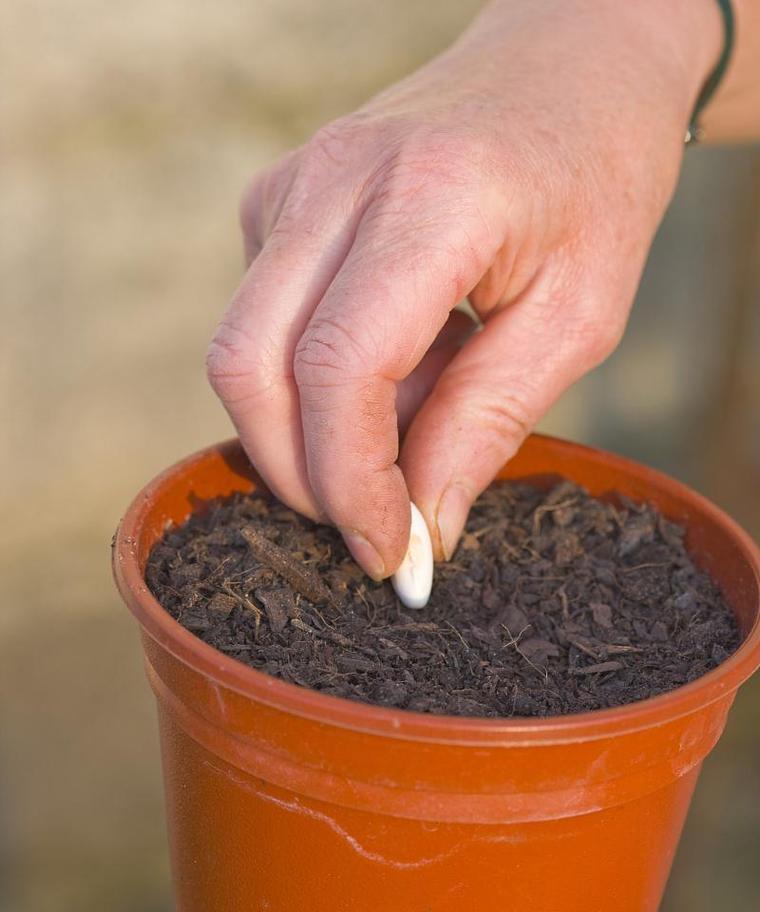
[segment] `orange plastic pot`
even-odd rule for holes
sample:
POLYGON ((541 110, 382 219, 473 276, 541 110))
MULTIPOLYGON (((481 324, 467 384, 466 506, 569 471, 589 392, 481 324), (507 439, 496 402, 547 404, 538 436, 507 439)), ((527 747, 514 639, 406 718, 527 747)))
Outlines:
POLYGON ((114 567, 118 587, 141 627, 148 676, 158 702, 174 885, 179 912, 439 912, 469 909, 562 912, 601 910, 644 912, 658 907, 702 761, 720 737, 737 688, 760 665, 760 559, 754 543, 728 516, 687 487, 638 464, 583 446, 535 435, 501 473, 506 477, 564 476, 580 482, 596 495, 615 490, 652 503, 688 529, 687 544, 699 563, 719 581, 745 636, 740 649, 715 671, 671 693, 620 708, 538 720, 486 720, 425 715, 342 700, 288 684, 251 669, 205 645, 167 615, 146 588, 142 573, 150 549, 169 523, 180 523, 207 499, 251 489, 259 483, 235 441, 208 449, 168 469, 138 495, 121 523, 115 542, 114 567))

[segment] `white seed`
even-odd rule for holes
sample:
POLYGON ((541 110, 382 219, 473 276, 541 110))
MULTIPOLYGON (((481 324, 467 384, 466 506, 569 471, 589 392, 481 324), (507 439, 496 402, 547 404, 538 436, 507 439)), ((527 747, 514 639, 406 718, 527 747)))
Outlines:
POLYGON ((433 576, 433 556, 431 539, 425 520, 416 505, 411 503, 411 522, 409 543, 405 557, 392 579, 392 584, 399 598, 407 608, 422 609, 427 603, 431 592, 433 576))

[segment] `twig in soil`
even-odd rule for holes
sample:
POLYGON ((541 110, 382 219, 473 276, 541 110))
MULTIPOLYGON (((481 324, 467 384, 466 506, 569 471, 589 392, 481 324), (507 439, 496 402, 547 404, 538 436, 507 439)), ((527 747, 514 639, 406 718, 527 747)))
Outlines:
POLYGON ((669 566, 672 561, 665 561, 661 562, 653 562, 638 564, 638 565, 626 568, 620 571, 624 574, 628 574, 637 571, 647 568, 669 566))
POLYGON ((575 648, 596 660, 599 656, 598 651, 594 648, 593 644, 584 637, 578 635, 576 636, 567 636, 568 642, 572 644, 575 648))
POLYGON ((471 647, 467 643, 462 636, 460 632, 448 619, 445 623, 450 627, 452 631, 458 638, 461 641, 467 652, 471 652, 471 647))
POLYGON ((325 630, 322 631, 315 628, 298 618, 292 618, 290 621, 291 626, 305 633, 325 639, 347 648, 353 648, 354 644, 346 637, 336 632, 325 630))
POLYGON ((258 607, 247 597, 236 592, 227 581, 223 586, 224 591, 237 601, 240 605, 254 614, 255 620, 254 638, 258 641, 258 637, 259 629, 262 617, 262 613, 258 607))
POLYGON ((533 538, 536 538, 540 531, 540 524, 544 514, 549 513, 563 509, 576 503, 577 498, 575 496, 555 504, 546 504, 541 506, 536 509, 533 515, 532 532, 533 538))
POLYGON ((212 570, 204 581, 206 585, 212 583, 217 578, 224 575, 225 567, 232 561, 232 556, 226 557, 220 561, 218 565, 212 570))
POLYGON ((345 648, 365 653, 366 655, 375 656, 377 651, 354 642, 336 631, 331 629, 325 630, 320 630, 310 625, 298 618, 291 618, 290 625, 303 632, 329 641, 345 648))
POLYGON ((295 591, 314 604, 327 603, 335 607, 333 595, 327 587, 311 569, 298 562, 289 552, 267 539, 251 526, 246 526, 239 531, 246 541, 255 557, 262 563, 289 583, 295 591))
POLYGON ((540 667, 533 662, 520 650, 519 645, 515 644, 515 649, 520 656, 542 677, 545 683, 548 683, 548 671, 546 667, 540 667))
POLYGON ((537 665, 529 659, 527 655, 520 650, 519 645, 524 633, 533 625, 527 624, 516 636, 512 635, 510 630, 505 624, 500 625, 506 630, 510 640, 503 644, 503 648, 514 646, 516 652, 543 678, 546 684, 548 681, 548 670, 537 665))
POLYGON ((523 635, 532 625, 528 624, 521 629, 516 636, 513 636, 508 626, 504 624, 500 624, 507 633, 510 638, 506 643, 502 644, 502 648, 507 648, 511 646, 517 647, 523 635))
POLYGON ((374 619, 374 614, 370 617, 370 604, 366 598, 365 593, 365 589, 364 585, 359 585, 356 590, 356 594, 362 602, 367 610, 369 624, 371 627, 374 619))

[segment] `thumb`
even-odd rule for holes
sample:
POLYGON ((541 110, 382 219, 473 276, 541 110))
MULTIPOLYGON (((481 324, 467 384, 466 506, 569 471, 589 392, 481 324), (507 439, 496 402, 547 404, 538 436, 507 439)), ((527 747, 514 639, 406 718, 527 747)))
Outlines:
POLYGON ((441 374, 429 398, 417 414, 405 438, 400 463, 412 500, 420 507, 433 534, 437 559, 452 557, 472 502, 488 485, 505 462, 512 457, 532 428, 567 387, 607 356, 615 347, 621 335, 626 307, 596 307, 589 299, 577 304, 557 294, 551 282, 543 281, 489 320, 483 331, 472 337, 441 374))

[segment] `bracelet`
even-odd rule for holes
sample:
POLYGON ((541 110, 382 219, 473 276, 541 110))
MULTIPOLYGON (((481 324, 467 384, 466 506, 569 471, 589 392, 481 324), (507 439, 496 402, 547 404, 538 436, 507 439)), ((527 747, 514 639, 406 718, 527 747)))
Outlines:
POLYGON ((734 44, 735 30, 735 20, 731 0, 716 0, 722 15, 724 34, 724 42, 722 52, 716 65, 706 81, 698 97, 686 131, 684 142, 688 145, 696 143, 703 138, 704 133, 699 124, 699 117, 713 95, 725 74, 729 63, 734 44))

